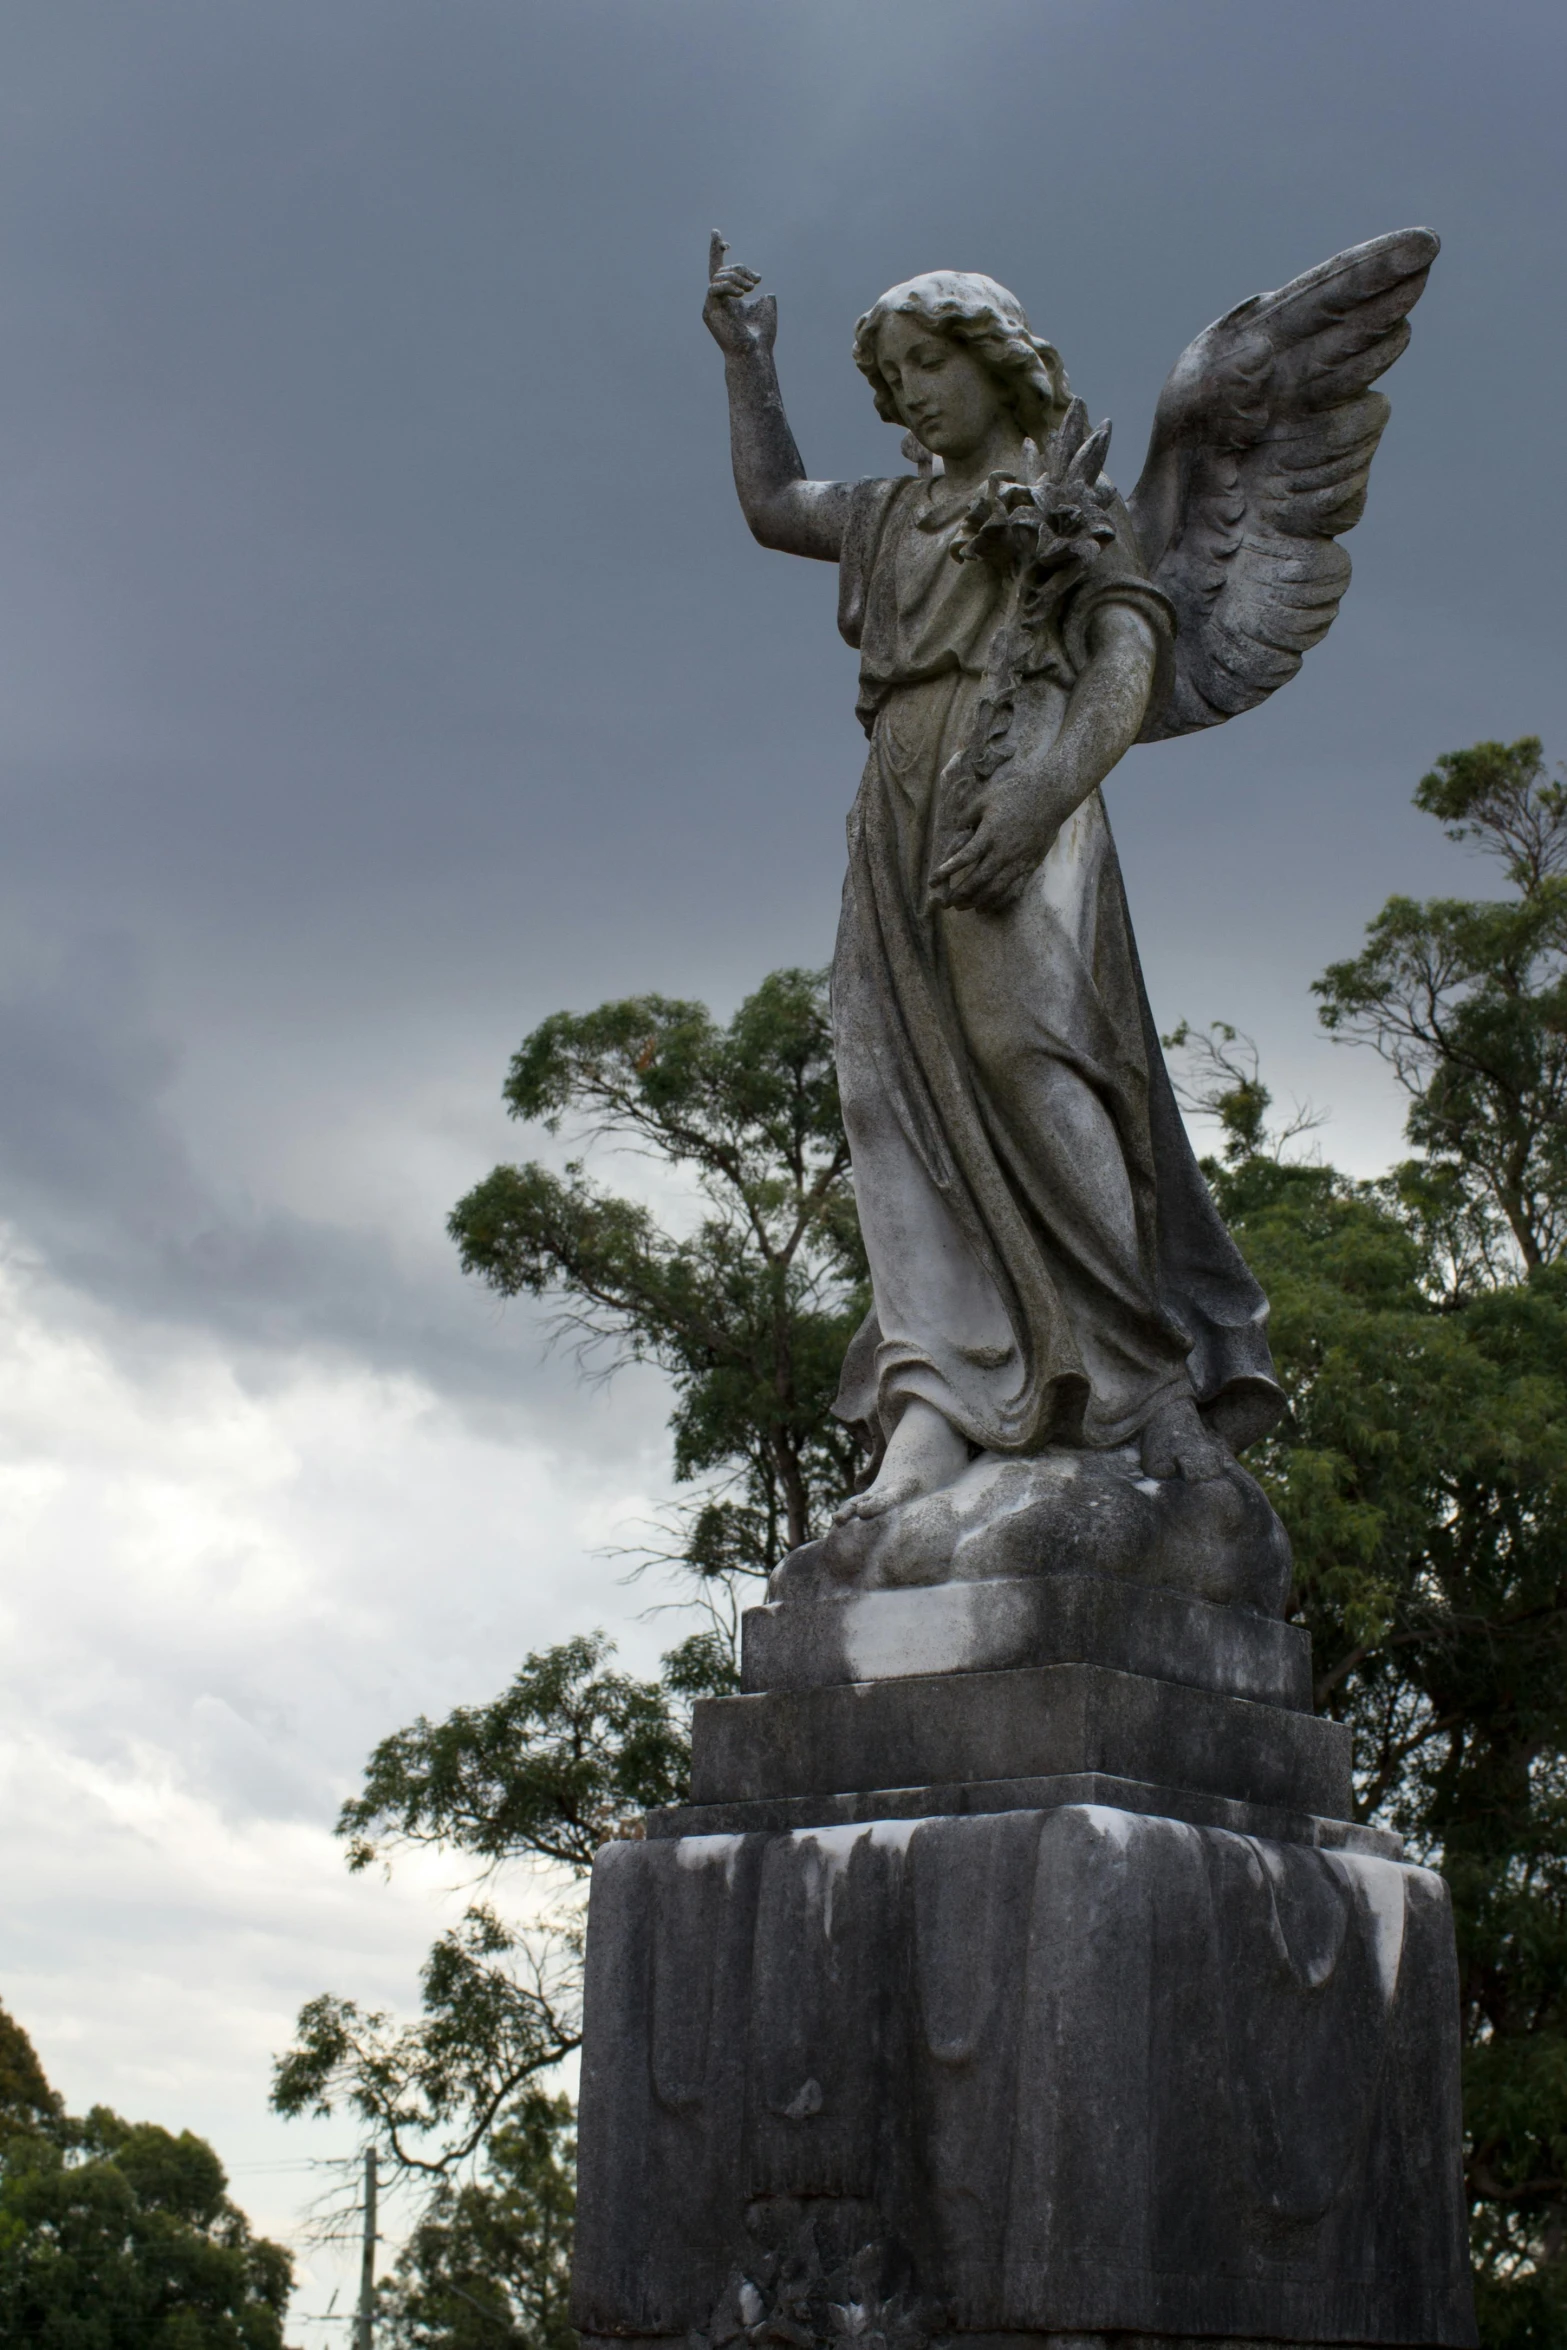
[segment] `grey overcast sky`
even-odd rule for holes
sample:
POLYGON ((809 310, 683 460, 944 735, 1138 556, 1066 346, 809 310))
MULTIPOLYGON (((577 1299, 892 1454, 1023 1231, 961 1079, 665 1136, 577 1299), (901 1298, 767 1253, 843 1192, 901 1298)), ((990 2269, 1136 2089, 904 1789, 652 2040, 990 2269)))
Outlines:
MULTIPOLYGON (((267 2064, 301 1998, 326 1986, 397 2004, 444 1904, 440 1875, 349 1884, 327 1830, 365 1749, 413 1712, 487 1694, 525 1648, 604 1621, 643 1659, 658 1645, 605 1550, 664 1492, 663 1400, 651 1376, 584 1394, 526 1313, 501 1313, 459 1278, 441 1226, 452 1199, 520 1138, 496 1098, 508 1051, 547 1010, 650 987, 730 1006, 773 965, 826 960, 859 745, 829 572, 755 549, 728 484, 720 363, 698 320, 710 226, 780 294, 782 383, 808 466, 830 476, 901 468, 848 354, 853 317, 889 282, 943 264, 1000 276, 1058 344, 1129 486, 1164 371, 1209 318, 1353 241, 1421 221, 1445 239, 1404 360, 1339 623, 1291 688, 1225 730, 1135 753, 1109 792, 1157 1015, 1243 1024, 1276 1087, 1332 1106, 1324 1149, 1368 1171, 1396 1149, 1401 1108, 1383 1072, 1319 1038, 1307 987, 1389 894, 1486 886, 1407 802, 1434 754, 1481 736, 1536 732, 1566 751, 1560 582, 1567 11, 1510 0, 509 0, 11 0, 0 22, 0 1195, 7 1297, 0 1327, 0 1786, 8 1896, 0 1984, 68 2095, 211 2131, 261 2219, 291 2229, 312 2137, 265 2120, 267 2064)), ((316 2263, 300 2308, 324 2309, 330 2268, 316 2263)))

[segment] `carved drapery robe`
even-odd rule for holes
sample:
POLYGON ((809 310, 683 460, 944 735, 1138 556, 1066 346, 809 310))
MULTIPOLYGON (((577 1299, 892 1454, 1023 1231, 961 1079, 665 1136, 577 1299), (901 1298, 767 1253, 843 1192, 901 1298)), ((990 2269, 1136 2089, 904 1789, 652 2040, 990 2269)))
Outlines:
MULTIPOLYGON (((1280 1409, 1265 1332, 1267 1304, 1216 1213, 1184 1132, 1150 1015, 1106 813, 1096 790, 1069 820, 1015 902, 1000 915, 931 905, 928 875, 956 843, 940 803, 941 770, 970 737, 995 639, 1011 618, 1008 584, 986 564, 951 558, 965 506, 937 478, 859 484, 842 557, 840 627, 862 654, 860 710, 871 748, 849 827, 849 864, 832 978, 839 1083, 876 1303, 849 1351, 836 1410, 887 1432, 910 1397, 927 1399, 980 1449, 1024 1455, 1052 1443, 1108 1448, 1131 1440, 1161 1403, 1191 1392, 1214 1430, 1238 1447, 1261 1433, 1280 1409)), ((1117 539, 1058 608, 1034 665, 1050 738, 1088 659, 1092 612, 1108 600, 1134 605, 1151 622, 1166 661, 1173 626, 1168 604, 1147 581, 1124 508, 1116 501, 1117 539)))

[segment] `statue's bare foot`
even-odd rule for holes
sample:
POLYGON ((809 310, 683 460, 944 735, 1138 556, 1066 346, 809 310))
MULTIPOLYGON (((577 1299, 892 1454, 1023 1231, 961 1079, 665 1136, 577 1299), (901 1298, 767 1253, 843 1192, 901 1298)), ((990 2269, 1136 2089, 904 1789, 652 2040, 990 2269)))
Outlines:
POLYGON ((1143 1429, 1139 1440, 1144 1474, 1159 1480, 1179 1476, 1189 1482, 1204 1482, 1222 1474, 1229 1457, 1224 1447, 1205 1430, 1191 1397, 1181 1397, 1161 1407, 1143 1429))
POLYGON ((853 1519, 874 1519, 913 1499, 951 1483, 968 1463, 968 1447, 964 1438, 934 1406, 914 1398, 905 1407, 890 1438, 881 1467, 871 1485, 845 1503, 836 1514, 835 1523, 842 1525, 853 1519))

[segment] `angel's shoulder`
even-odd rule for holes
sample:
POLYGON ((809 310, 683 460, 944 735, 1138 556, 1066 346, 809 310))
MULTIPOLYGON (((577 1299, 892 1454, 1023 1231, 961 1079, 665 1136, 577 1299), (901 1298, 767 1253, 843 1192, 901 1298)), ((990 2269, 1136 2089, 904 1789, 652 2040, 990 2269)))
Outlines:
POLYGON ((920 488, 918 475, 870 477, 842 485, 845 492, 844 528, 840 556, 839 630, 849 644, 858 649, 864 628, 866 599, 877 558, 888 539, 888 525, 900 503, 912 513, 912 502, 907 494, 920 488))

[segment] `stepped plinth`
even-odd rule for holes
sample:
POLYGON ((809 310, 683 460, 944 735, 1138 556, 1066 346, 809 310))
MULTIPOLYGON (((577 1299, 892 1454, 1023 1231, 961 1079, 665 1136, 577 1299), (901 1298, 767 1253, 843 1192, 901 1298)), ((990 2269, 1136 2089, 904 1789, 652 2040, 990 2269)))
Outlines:
POLYGON ((1351 1820, 1349 1731, 1312 1715, 1307 1635, 1266 1615, 1115 1577, 1073 1572, 834 1593, 817 1579, 745 1619, 743 1693, 696 1707, 691 1799, 599 1856, 590 1912, 575 2318, 586 2336, 626 2347, 809 2344, 879 2332, 890 2350, 1007 2350, 1238 2344, 1472 2345, 1458 2106, 1457 1986, 1449 1903, 1440 1878, 1402 1861, 1397 1838, 1351 1820))

